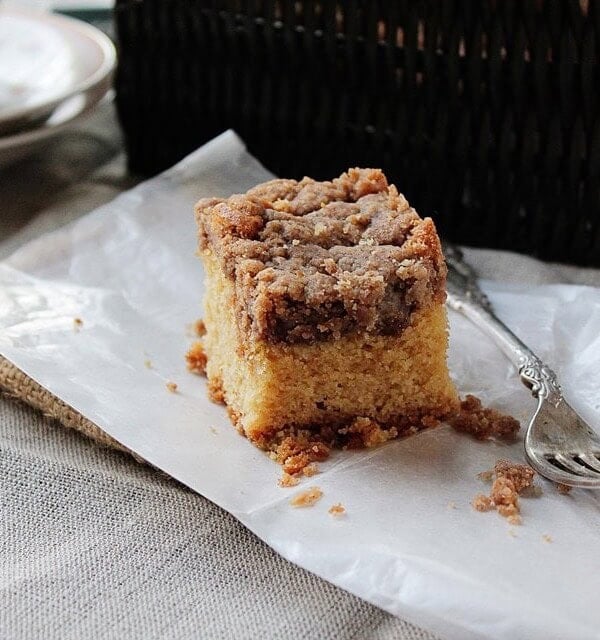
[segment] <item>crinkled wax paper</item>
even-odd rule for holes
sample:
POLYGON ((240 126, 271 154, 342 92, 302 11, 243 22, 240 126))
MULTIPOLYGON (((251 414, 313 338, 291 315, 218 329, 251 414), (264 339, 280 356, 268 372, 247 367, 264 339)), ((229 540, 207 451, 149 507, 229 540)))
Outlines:
MULTIPOLYGON (((291 490, 277 487, 280 468, 233 429, 223 408, 208 402, 204 379, 187 372, 183 356, 192 340, 186 327, 201 315, 202 268, 197 256, 193 206, 198 197, 243 191, 271 175, 249 154, 235 134, 228 132, 206 145, 167 172, 135 188, 73 224, 26 245, 0 265, 0 352, 38 382, 154 465, 226 509, 286 558, 371 602, 447 638, 511 638, 581 640, 600 636, 600 502, 598 494, 578 489, 564 497, 542 479, 543 497, 522 500, 523 526, 513 527, 495 513, 476 513, 469 504, 474 495, 487 489, 475 476, 502 456, 522 460, 522 446, 475 442, 445 426, 373 450, 335 453, 321 468, 323 472, 291 490), (298 489, 316 484, 324 491, 323 499, 310 509, 292 509, 288 501, 298 489), (327 509, 340 501, 348 511, 344 517, 332 518, 327 509), (179 393, 168 393, 165 382, 176 381, 179 393), (79 332, 74 330, 74 317, 84 320, 79 332)), ((522 287, 488 283, 484 285, 500 316, 556 370, 571 401, 593 423, 600 426, 600 290, 576 286, 522 287)), ((484 334, 451 312, 450 368, 461 393, 472 393, 525 422, 535 405, 510 364, 484 334)))

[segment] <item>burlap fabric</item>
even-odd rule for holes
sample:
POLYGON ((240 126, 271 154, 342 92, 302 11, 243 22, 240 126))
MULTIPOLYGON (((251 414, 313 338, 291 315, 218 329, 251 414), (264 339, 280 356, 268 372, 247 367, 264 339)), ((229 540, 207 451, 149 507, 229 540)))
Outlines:
MULTIPOLYGON (((283 560, 227 513, 148 466, 133 461, 130 452, 81 415, 39 386, 5 359, 0 361, 0 474, 0 639, 108 638, 340 638, 431 640, 430 634, 389 615, 283 560), (96 441, 80 437, 75 430, 96 441)), ((90 120, 46 150, 6 172, 0 180, 0 202, 4 203, 0 224, 0 258, 25 241, 85 213, 133 183, 126 174, 114 114, 108 106, 90 120)), ((600 286, 600 271, 542 264, 531 259, 496 252, 470 251, 467 256, 485 278, 531 283, 570 282, 600 286)))
POLYGON ((40 411, 43 416, 56 421, 66 427, 74 429, 102 445, 131 454, 140 462, 145 461, 112 438, 93 423, 49 392, 30 378, 6 359, 0 356, 0 387, 7 397, 21 401, 40 411))

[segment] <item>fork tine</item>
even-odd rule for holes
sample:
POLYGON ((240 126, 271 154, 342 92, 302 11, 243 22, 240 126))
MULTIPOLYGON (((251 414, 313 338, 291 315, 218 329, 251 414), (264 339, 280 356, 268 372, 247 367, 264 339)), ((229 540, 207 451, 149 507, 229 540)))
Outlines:
POLYGON ((551 462, 555 462, 577 475, 600 479, 600 472, 593 471, 584 465, 578 463, 573 459, 562 454, 555 453, 549 460, 551 462))
POLYGON ((591 454, 581 454, 576 456, 583 462, 587 465, 595 470, 600 473, 600 460, 595 456, 591 454))

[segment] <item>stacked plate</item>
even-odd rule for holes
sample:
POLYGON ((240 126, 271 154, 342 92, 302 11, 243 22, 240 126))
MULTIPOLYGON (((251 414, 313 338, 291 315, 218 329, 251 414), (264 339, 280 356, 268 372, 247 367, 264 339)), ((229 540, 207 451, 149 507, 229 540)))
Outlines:
POLYGON ((90 113, 104 99, 111 88, 112 74, 116 60, 115 48, 109 38, 97 29, 77 20, 53 14, 28 12, 11 8, 0 9, 0 166, 14 162, 46 143, 50 138, 90 113))

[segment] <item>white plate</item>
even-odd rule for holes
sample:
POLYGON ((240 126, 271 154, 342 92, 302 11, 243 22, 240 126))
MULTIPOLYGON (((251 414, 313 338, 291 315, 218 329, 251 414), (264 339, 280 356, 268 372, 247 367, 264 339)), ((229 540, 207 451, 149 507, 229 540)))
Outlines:
POLYGON ((116 59, 115 49, 110 39, 97 29, 80 21, 53 14, 37 13, 9 8, 0 10, 0 134, 12 133, 21 128, 31 126, 47 117, 62 102, 74 95, 90 92, 103 95, 109 86, 116 59))
POLYGON ((0 137, 0 167, 14 163, 39 149, 49 142, 52 137, 60 133, 73 124, 87 116, 97 107, 99 103, 110 98, 106 93, 101 96, 90 96, 90 94, 79 94, 68 99, 59 105, 51 115, 41 126, 10 136, 0 137))

